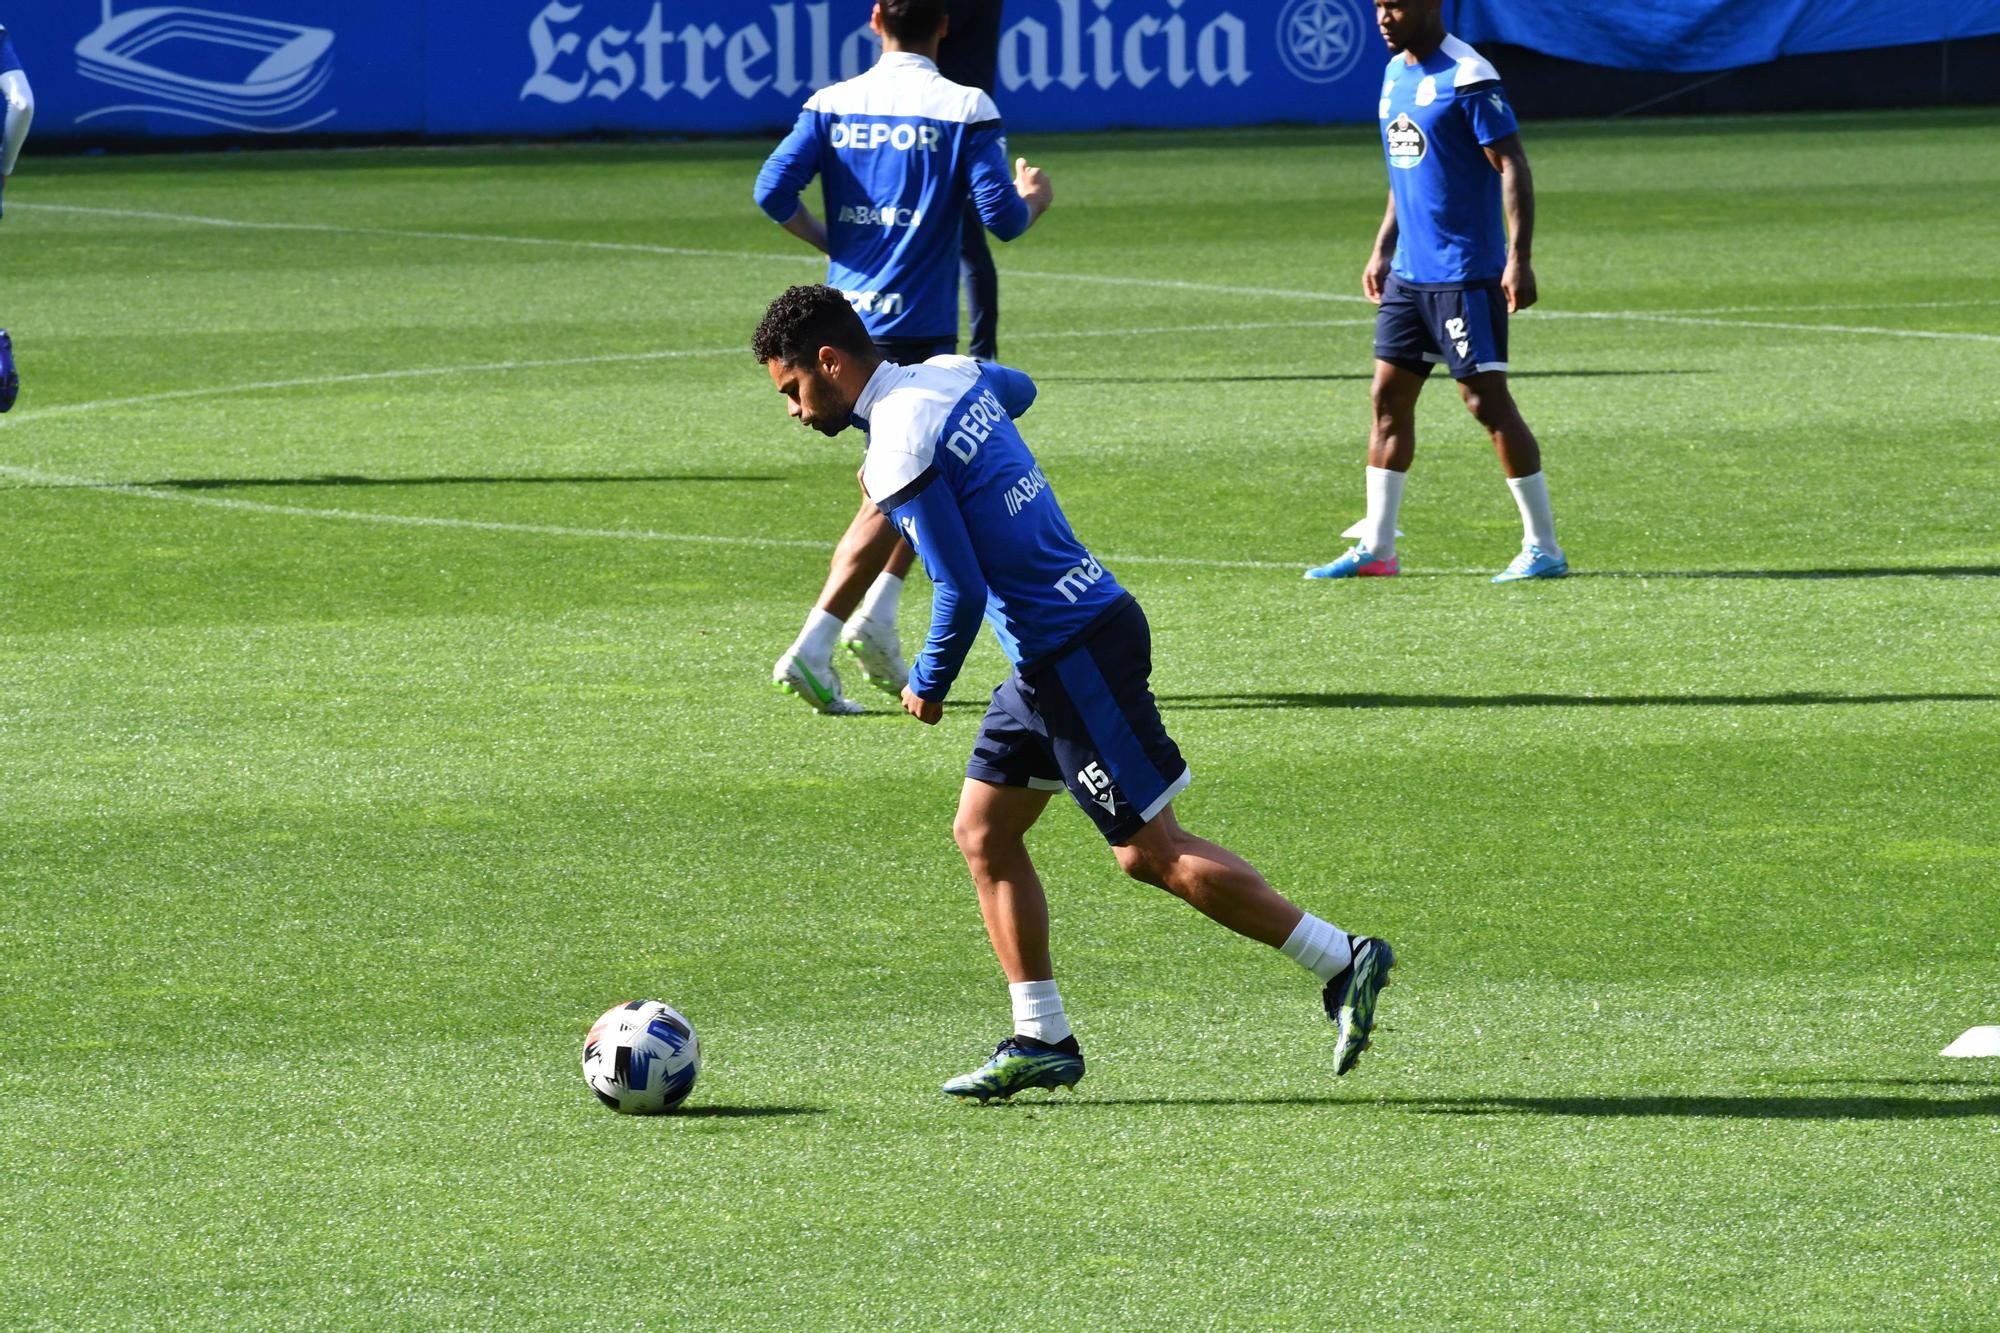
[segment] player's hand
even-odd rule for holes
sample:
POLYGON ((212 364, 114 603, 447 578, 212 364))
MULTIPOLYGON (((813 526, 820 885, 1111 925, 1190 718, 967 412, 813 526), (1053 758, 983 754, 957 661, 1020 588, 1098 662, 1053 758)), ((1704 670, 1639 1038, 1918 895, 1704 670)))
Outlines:
POLYGON ((1378 305, 1382 302, 1383 289, 1391 268, 1391 260, 1383 255, 1377 254, 1372 256, 1363 273, 1362 280, 1364 293, 1369 300, 1378 305))
POLYGON ((1045 171, 1030 165, 1025 157, 1016 158, 1015 189, 1037 216, 1046 211, 1053 201, 1052 185, 1045 171))
POLYGON ((1503 273, 1501 284, 1508 306, 1509 314, 1530 308, 1538 298, 1538 291, 1531 264, 1518 256, 1511 256, 1503 273))
POLYGON ((927 725, 935 725, 942 717, 942 703, 925 700, 915 695, 906 685, 902 691, 901 702, 906 712, 927 725))

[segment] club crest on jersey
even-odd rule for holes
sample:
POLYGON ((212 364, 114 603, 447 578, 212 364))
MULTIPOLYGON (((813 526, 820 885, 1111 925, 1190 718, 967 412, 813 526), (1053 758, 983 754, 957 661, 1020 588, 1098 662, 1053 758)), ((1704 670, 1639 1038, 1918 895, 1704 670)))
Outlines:
POLYGON ((1407 113, 1402 113, 1385 127, 1384 132, 1387 156, 1391 165, 1406 169, 1414 167, 1423 160, 1427 152, 1427 142, 1422 130, 1407 113))

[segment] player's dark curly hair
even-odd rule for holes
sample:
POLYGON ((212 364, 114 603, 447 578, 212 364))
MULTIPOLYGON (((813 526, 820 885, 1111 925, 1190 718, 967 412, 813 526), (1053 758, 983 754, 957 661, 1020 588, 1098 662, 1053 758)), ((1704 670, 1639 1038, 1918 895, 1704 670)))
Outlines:
POLYGON ((935 37, 948 12, 945 0, 879 0, 883 27, 887 34, 900 44, 924 44, 935 37))
POLYGON ((816 362, 819 347, 831 346, 860 357, 873 356, 873 344, 865 326, 843 293, 828 286, 816 284, 791 287, 770 304, 753 337, 752 349, 760 365, 775 360, 788 367, 816 362))

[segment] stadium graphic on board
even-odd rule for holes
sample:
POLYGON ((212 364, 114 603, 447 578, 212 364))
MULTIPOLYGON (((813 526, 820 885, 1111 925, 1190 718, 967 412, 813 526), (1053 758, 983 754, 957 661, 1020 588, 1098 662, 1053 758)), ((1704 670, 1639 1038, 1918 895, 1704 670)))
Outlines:
POLYGON ((103 0, 103 22, 76 45, 77 71, 83 78, 122 91, 123 99, 82 112, 74 118, 79 125, 100 117, 137 113, 182 118, 202 125, 256 133, 282 134, 314 128, 335 116, 339 109, 329 104, 335 34, 331 29, 187 6, 148 6, 115 13, 112 0, 103 0))

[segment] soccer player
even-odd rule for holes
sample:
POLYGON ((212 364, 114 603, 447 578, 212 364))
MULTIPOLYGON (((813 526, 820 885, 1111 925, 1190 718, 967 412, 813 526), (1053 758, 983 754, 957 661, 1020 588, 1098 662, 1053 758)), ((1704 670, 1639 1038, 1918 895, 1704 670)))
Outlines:
MULTIPOLYGON (((884 55, 867 74, 816 92, 758 175, 755 200, 775 222, 829 256, 829 278, 859 311, 880 358, 909 364, 957 351, 958 269, 967 200, 988 229, 1005 241, 1022 235, 1051 203, 1047 175, 1020 159, 1010 177, 1000 116, 988 94, 946 80, 937 72, 936 54, 949 26, 945 0, 879 0, 870 22, 883 41, 884 55), (815 174, 822 182, 826 219, 817 218, 799 197, 815 174)), ((838 641, 854 652, 868 681, 894 696, 907 678, 895 622, 902 581, 913 557, 881 515, 865 500, 837 546, 816 607, 773 670, 774 683, 825 714, 863 711, 843 695, 831 652, 838 641)))
MULTIPOLYGON (((991 93, 995 87, 1003 14, 1003 0, 948 0, 948 26, 938 54, 938 71, 949 81, 991 93)), ((985 224, 972 200, 967 201, 961 232, 960 268, 969 334, 967 353, 978 360, 998 360, 998 274, 986 236, 985 224)))
POLYGON ((1305 572, 1308 578, 1392 576, 1399 572, 1396 544, 1398 510, 1414 453, 1416 402, 1433 364, 1446 365, 1471 413, 1491 437, 1524 523, 1523 549, 1493 582, 1561 577, 1569 567, 1556 535, 1538 444, 1512 398, 1507 379, 1507 317, 1538 299, 1530 258, 1534 218, 1532 179, 1514 116, 1495 70, 1476 50, 1445 32, 1441 0, 1376 0, 1377 24, 1392 54, 1378 105, 1391 189, 1373 254, 1363 272, 1363 292, 1379 305, 1372 393, 1373 419, 1366 475, 1367 516, 1345 534, 1357 543, 1338 559, 1305 572))
POLYGON ((794 418, 830 437, 857 423, 869 432, 861 480, 866 494, 918 550, 934 586, 931 628, 901 696, 906 712, 934 725, 984 615, 1015 668, 993 693, 967 767, 953 832, 974 880, 989 936, 1009 983, 1015 1027, 983 1067, 944 1083, 946 1094, 985 1100, 1033 1087, 1075 1086, 1085 1064, 1053 978, 1047 903, 1024 839, 1055 791, 1064 788, 1094 821, 1126 874, 1169 891, 1236 932, 1275 948, 1316 975, 1327 1015, 1338 1025, 1335 1072, 1347 1073, 1368 1043, 1378 996, 1395 958, 1386 941, 1347 933, 1291 904, 1242 858, 1179 827, 1171 803, 1191 776, 1149 693, 1150 632, 1138 603, 1074 535, 1045 476, 1013 423, 1035 400, 1036 386, 1020 371, 952 355, 909 367, 882 360, 843 294, 825 286, 793 287, 771 304, 753 338, 753 349, 794 418))
MULTIPOLYGON (((0 25, 0 104, 4 104, 0 126, 0 206, 4 206, 4 185, 14 171, 19 151, 26 137, 34 110, 33 94, 4 25, 0 25)), ((10 337, 4 328, 0 328, 0 412, 6 412, 15 404, 19 390, 19 379, 10 337)))

